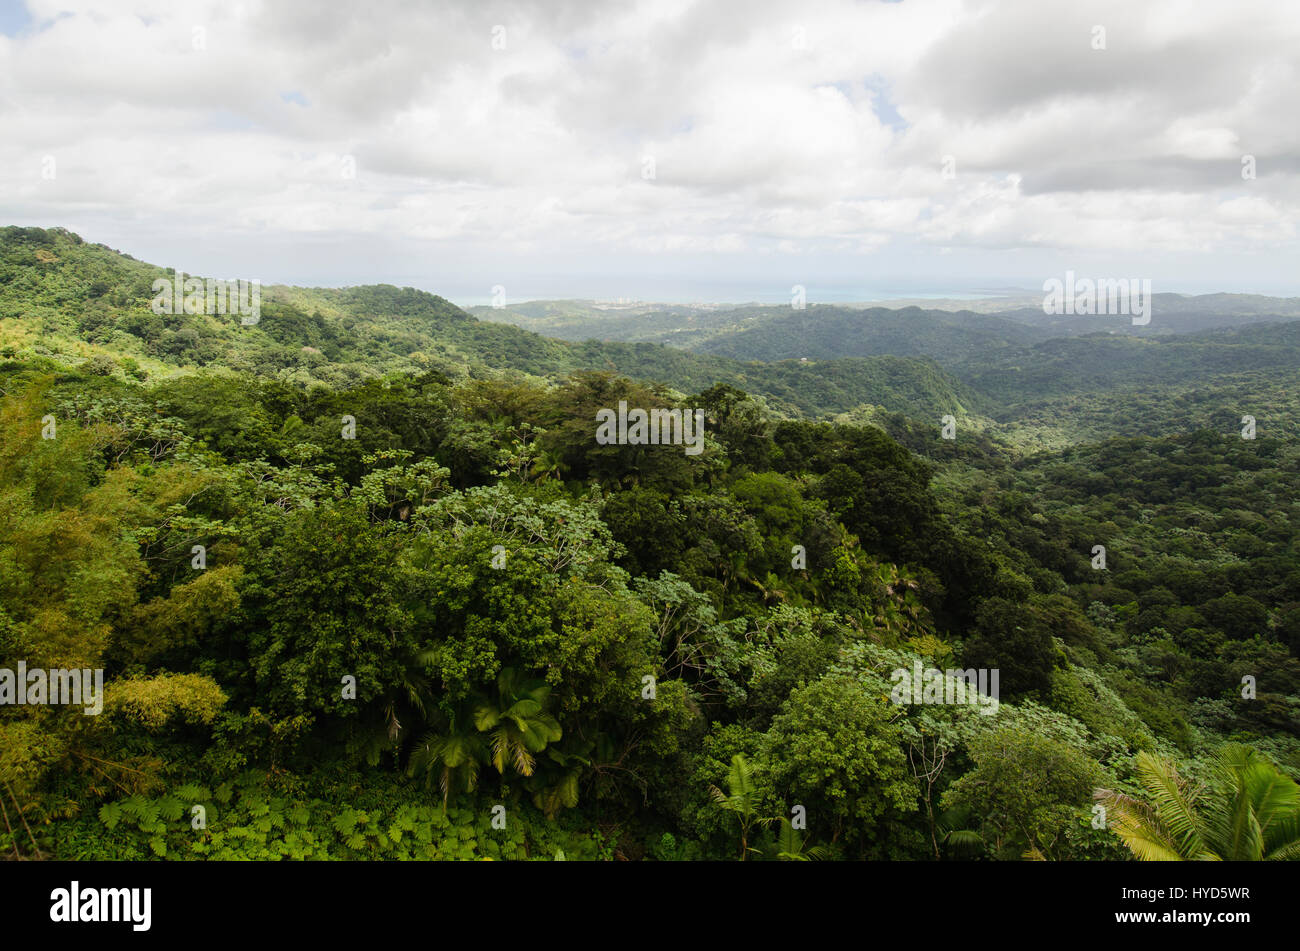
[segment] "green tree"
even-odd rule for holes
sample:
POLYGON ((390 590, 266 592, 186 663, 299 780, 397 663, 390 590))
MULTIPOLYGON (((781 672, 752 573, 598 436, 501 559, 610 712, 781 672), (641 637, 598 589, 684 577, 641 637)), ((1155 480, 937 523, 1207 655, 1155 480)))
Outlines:
POLYGON ((830 853, 824 846, 812 846, 808 845, 806 836, 802 836, 793 826, 791 820, 785 817, 778 817, 779 826, 776 838, 776 854, 779 861, 807 861, 827 858, 830 853))
POLYGON ((407 586, 399 539, 382 526, 372 525, 362 504, 344 502, 300 511, 287 518, 275 543, 259 556, 245 595, 252 604, 252 616, 247 618, 250 658, 260 691, 270 698, 277 712, 323 712, 354 718, 403 682, 411 649, 411 616, 404 606, 407 586), (355 676, 355 697, 346 696, 342 678, 355 676))
POLYGON ((1094 795, 1106 808, 1109 827, 1140 861, 1207 860, 1243 861, 1300 859, 1300 785, 1280 772, 1265 756, 1242 744, 1225 744, 1208 783, 1194 783, 1180 775, 1174 763, 1144 751, 1136 759, 1137 779, 1149 801, 1143 801, 1112 790, 1098 789, 1094 795))
POLYGON ((412 753, 408 767, 410 774, 424 778, 428 788, 436 788, 441 792, 444 812, 452 792, 473 792, 477 787, 480 770, 488 755, 488 751, 481 735, 466 721, 440 713, 435 716, 434 728, 421 739, 412 753))
POLYGON ((1051 686, 1051 674, 1057 658, 1051 642, 1051 630, 1042 616, 1030 605, 1019 604, 1003 598, 989 598, 978 607, 975 631, 963 647, 962 659, 966 667, 998 669, 1000 673, 1000 689, 1005 697, 1012 699, 1034 692, 1044 696, 1051 686))
POLYGON ((892 721, 899 714, 886 697, 868 693, 857 678, 831 675, 793 690, 766 735, 763 758, 773 787, 790 801, 806 806, 809 817, 820 817, 831 826, 830 842, 849 839, 865 850, 888 840, 890 824, 900 822, 917 810, 918 789, 908 769, 899 727, 892 721))
POLYGON ((979 736, 969 747, 975 768, 952 784, 942 797, 943 808, 982 817, 982 837, 991 844, 997 857, 1066 858, 1066 831, 1082 814, 1082 806, 1102 776, 1100 767, 1085 754, 1060 740, 1021 728, 1006 728, 979 736))
POLYGON ((545 709, 551 689, 542 681, 525 679, 517 670, 507 668, 497 677, 495 697, 486 698, 475 706, 474 721, 476 729, 487 734, 491 764, 504 776, 509 769, 525 777, 532 775, 536 764, 535 755, 545 749, 548 744, 561 740, 562 730, 557 720, 545 709))
POLYGON ((752 768, 741 754, 735 754, 726 781, 727 788, 726 793, 714 785, 710 787, 710 796, 717 807, 736 816, 740 829, 740 860, 744 861, 749 853, 756 850, 748 845, 751 832, 755 827, 761 827, 776 821, 773 817, 763 817, 759 815, 760 795, 754 782, 752 768))

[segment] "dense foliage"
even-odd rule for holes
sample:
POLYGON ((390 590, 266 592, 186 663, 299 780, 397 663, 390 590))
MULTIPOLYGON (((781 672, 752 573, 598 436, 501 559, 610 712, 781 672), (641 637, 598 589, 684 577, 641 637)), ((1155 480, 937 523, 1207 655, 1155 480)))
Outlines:
MULTIPOLYGON (((156 317, 147 306, 154 269, 57 231, 5 229, 0 259, 0 667, 103 668, 104 713, 48 705, 0 706, 0 849, 70 858, 974 858, 1116 859, 1138 853, 1140 806, 1155 774, 1211 783, 1219 811, 1258 807, 1243 790, 1300 772, 1300 453, 1290 440, 1207 429, 1125 436, 1027 456, 991 428, 940 441, 935 423, 947 399, 905 387, 938 368, 892 355, 854 389, 878 388, 878 405, 834 422, 781 413, 719 373, 690 389, 598 361, 621 352, 695 373, 677 352, 648 345, 571 345, 476 321, 437 297, 389 288, 269 292, 257 327, 219 316, 156 317), (596 443, 595 410, 628 405, 703 409, 705 450, 596 443), (999 669, 1002 698, 994 716, 966 704, 894 703, 892 673, 915 667, 999 669), (1125 817, 1117 832, 1096 821, 1096 792, 1125 817)), ((796 363, 750 368, 772 396, 813 378, 796 363)), ((1209 804, 1195 848, 1224 848, 1209 804)), ((1293 858, 1284 836, 1237 850, 1293 858)), ((1284 820, 1300 806, 1270 802, 1284 820)))

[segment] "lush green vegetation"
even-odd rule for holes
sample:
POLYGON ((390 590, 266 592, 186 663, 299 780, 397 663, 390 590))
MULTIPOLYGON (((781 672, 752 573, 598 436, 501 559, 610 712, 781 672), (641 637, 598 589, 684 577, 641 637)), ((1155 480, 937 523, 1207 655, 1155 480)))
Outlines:
POLYGON ((796 360, 780 364, 747 363, 645 343, 569 343, 501 324, 479 321, 437 295, 384 285, 331 290, 273 286, 262 289, 261 321, 249 327, 228 316, 196 314, 153 315, 149 307, 154 279, 172 277, 171 271, 137 262, 62 230, 0 228, 0 327, 11 355, 46 357, 63 364, 77 364, 87 357, 105 356, 139 379, 154 379, 203 369, 230 370, 301 386, 319 383, 342 389, 385 374, 419 375, 432 372, 456 379, 508 372, 522 379, 552 378, 581 370, 608 371, 693 392, 723 382, 768 398, 776 410, 815 416, 848 411, 864 403, 921 414, 940 404, 956 413, 977 407, 979 397, 934 365, 883 356, 804 365, 796 360))
MULTIPOLYGON (((163 272, 58 231, 0 231, 0 668, 103 668, 104 713, 50 705, 0 706, 0 850, 69 858, 1113 859, 1154 855, 1152 841, 1183 855, 1292 858, 1300 771, 1300 452, 1281 426, 1243 441, 1231 406, 1217 429, 1170 411, 1149 429, 1027 455, 1016 440, 1012 389, 972 389, 929 362, 893 355, 816 364, 741 364, 645 344, 570 344, 475 320, 436 296, 392 288, 267 289, 256 327, 217 315, 154 316, 149 283, 163 272), (679 446, 597 445, 594 412, 623 400, 633 407, 699 407, 707 416, 705 452, 688 457, 679 446), (922 667, 999 669, 1002 699, 993 715, 968 704, 894 703, 894 673, 922 667), (1225 839, 1225 824, 1255 821, 1269 834, 1225 839), (938 416, 959 415, 958 439, 939 439, 938 416), (1194 821, 1179 818, 1170 796, 1199 803, 1194 821), (1097 792, 1115 817, 1097 823, 1097 792)), ((1290 337, 1261 327, 1248 343, 1190 342, 1241 350, 1228 372, 1263 373, 1290 337)), ((1105 422, 1084 409, 1055 421, 1053 439, 1105 422)), ((1167 392, 1181 392, 1176 350, 1167 392)))

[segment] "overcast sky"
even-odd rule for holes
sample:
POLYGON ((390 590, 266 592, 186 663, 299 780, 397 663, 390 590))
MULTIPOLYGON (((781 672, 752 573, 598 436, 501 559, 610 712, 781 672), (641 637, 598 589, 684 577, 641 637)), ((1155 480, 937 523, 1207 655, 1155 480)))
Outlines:
POLYGON ((1275 0, 1204 2, 1045 0, 586 2, 245 2, 0 0, 0 224, 60 225, 148 261, 204 275, 323 286, 383 282, 420 286, 462 303, 480 303, 502 284, 508 301, 537 297, 627 297, 651 300, 782 300, 803 283, 810 301, 1039 287, 1052 275, 1152 278, 1156 292, 1228 290, 1300 295, 1300 3, 1275 0), (1256 179, 1242 178, 1244 155, 1254 156, 1256 179))

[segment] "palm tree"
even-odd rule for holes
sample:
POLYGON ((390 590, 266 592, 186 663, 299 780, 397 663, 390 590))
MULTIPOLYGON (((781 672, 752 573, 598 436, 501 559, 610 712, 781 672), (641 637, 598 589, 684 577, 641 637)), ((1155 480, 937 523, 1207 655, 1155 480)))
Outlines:
POLYGON ((794 828, 790 819, 779 816, 780 827, 777 836, 777 859, 784 861, 804 861, 825 859, 829 854, 825 846, 808 846, 806 837, 800 835, 794 828))
POLYGON ((477 787, 478 774, 486 753, 481 737, 476 732, 458 728, 456 722, 439 714, 440 727, 427 734, 412 753, 409 766, 410 772, 415 775, 423 774, 429 786, 437 785, 441 792, 445 811, 451 790, 471 792, 477 787))
POLYGON ((1179 775, 1173 762, 1142 751, 1135 762, 1139 782, 1151 800, 1151 804, 1108 790, 1097 790, 1093 796, 1107 807, 1110 827, 1139 860, 1226 860, 1235 861, 1300 859, 1300 785, 1281 773, 1265 756, 1242 744, 1227 744, 1221 749, 1214 774, 1207 784, 1196 784, 1179 775))
POLYGON ((363 722, 350 742, 349 747, 361 755, 372 766, 377 765, 385 751, 400 749, 403 724, 399 715, 420 719, 427 719, 427 702, 432 690, 427 671, 438 655, 432 650, 410 652, 403 659, 399 681, 387 690, 381 702, 381 709, 363 722))
POLYGON ((561 479, 563 471, 566 467, 563 461, 563 453, 558 450, 544 450, 534 462, 532 470, 535 481, 542 482, 549 478, 561 479))
POLYGON ((533 802, 549 818, 555 818, 562 809, 576 807, 579 797, 579 783, 584 769, 592 765, 591 754, 596 745, 592 740, 576 739, 571 735, 566 738, 563 747, 553 743, 547 748, 534 773, 525 780, 525 788, 533 794, 533 802))
POLYGON ((725 793, 716 786, 710 786, 709 792, 712 799, 719 808, 734 813, 739 819, 741 830, 741 849, 740 860, 744 861, 751 850, 748 845, 750 831, 755 825, 764 826, 776 820, 759 816, 757 811, 759 796, 752 777, 752 769, 741 754, 735 754, 726 781, 729 790, 725 793))
POLYGON ((496 700, 482 700, 474 710, 474 723, 477 730, 490 733, 491 764, 504 776, 508 768, 512 768, 521 775, 527 777, 532 775, 536 765, 535 754, 545 749, 548 744, 561 740, 562 730, 557 720, 544 709, 551 688, 541 680, 525 680, 517 671, 507 668, 498 676, 496 700))
MULTIPOLYGON (((429 787, 437 786, 441 792, 445 810, 452 790, 470 792, 477 788, 480 769, 486 762, 504 777, 510 769, 524 777, 531 777, 536 767, 535 755, 563 737, 559 723, 546 709, 550 687, 540 680, 526 680, 514 669, 504 669, 498 677, 495 697, 480 696, 472 705, 460 704, 451 715, 436 707, 431 710, 431 729, 412 750, 408 768, 411 775, 423 775, 429 787)), ((552 792, 549 808, 555 811, 576 801, 576 773, 571 782, 566 775, 559 780, 561 788, 552 792)), ((555 762, 573 769, 578 761, 557 755, 555 762)))
POLYGON ((971 827, 974 823, 971 809, 967 806, 959 806, 944 811, 937 819, 935 827, 939 840, 956 859, 975 858, 983 852, 987 844, 979 832, 971 827))

